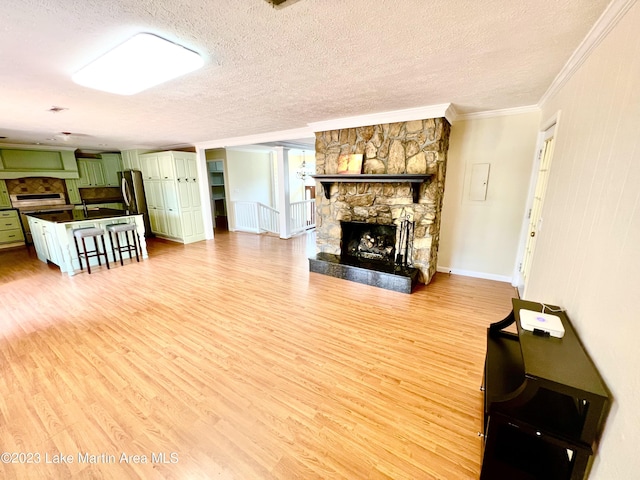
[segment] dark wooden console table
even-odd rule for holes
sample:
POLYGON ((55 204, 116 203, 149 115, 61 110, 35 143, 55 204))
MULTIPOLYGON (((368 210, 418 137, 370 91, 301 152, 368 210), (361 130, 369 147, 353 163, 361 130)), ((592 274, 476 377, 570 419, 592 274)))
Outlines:
MULTIPOLYGON (((484 445, 481 480, 525 479, 574 480, 586 478, 609 405, 609 393, 597 370, 582 345, 565 313, 544 310, 561 318, 565 331, 564 338, 544 336, 522 329, 520 322, 520 309, 542 312, 543 304, 513 299, 513 310, 505 319, 490 326, 487 333, 487 348, 483 386, 484 394, 484 445), (502 330, 515 322, 517 326, 517 334, 502 330)), ((554 306, 548 306, 555 311, 559 309, 554 306)))

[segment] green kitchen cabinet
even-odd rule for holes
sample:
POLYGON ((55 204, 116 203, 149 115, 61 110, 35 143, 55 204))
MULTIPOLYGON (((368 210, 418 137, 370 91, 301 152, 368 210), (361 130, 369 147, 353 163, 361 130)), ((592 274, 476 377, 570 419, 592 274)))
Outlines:
POLYGON ((66 183, 67 192, 69 199, 70 204, 81 204, 82 200, 79 192, 77 184, 77 180, 72 179, 68 179, 64 182, 66 183))
POLYGON ((101 154, 105 183, 105 185, 109 187, 115 187, 119 186, 119 179, 118 172, 121 172, 123 170, 122 161, 120 154, 114 153, 107 154, 101 154))
POLYGON ((6 248, 15 246, 24 245, 24 238, 19 215, 16 210, 5 210, 0 212, 0 248, 6 248))
POLYGON ((7 208, 11 208, 11 203, 7 188, 6 183, 4 180, 0 180, 0 209, 7 208))
POLYGON ((141 170, 141 166, 140 162, 139 157, 142 151, 140 150, 123 150, 121 152, 123 168, 125 170, 141 170))
POLYGON ((99 187, 105 187, 105 176, 103 166, 101 161, 96 159, 91 159, 81 158, 77 160, 78 168, 80 176, 77 181, 78 188, 99 187))
POLYGON ((3 146, 0 150, 0 179, 14 179, 32 176, 47 176, 64 179, 73 178, 78 178, 78 171, 73 148, 64 149, 40 146, 35 147, 21 146, 3 146))

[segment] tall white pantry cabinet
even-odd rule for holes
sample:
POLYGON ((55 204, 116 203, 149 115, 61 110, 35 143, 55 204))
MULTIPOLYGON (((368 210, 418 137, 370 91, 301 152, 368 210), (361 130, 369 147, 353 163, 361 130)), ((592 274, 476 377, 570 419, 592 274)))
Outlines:
POLYGON ((201 200, 198 183, 197 162, 197 157, 195 153, 174 151, 161 152, 142 154, 138 156, 144 183, 151 228, 157 236, 184 243, 191 243, 205 239, 201 200))

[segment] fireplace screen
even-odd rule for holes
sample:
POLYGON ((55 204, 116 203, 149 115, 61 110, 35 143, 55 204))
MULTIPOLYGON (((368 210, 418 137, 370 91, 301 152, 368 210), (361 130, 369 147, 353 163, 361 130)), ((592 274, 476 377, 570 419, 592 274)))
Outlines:
POLYGON ((341 256, 362 261, 373 261, 393 265, 395 258, 396 230, 396 226, 364 223, 360 222, 341 222, 342 229, 341 256))

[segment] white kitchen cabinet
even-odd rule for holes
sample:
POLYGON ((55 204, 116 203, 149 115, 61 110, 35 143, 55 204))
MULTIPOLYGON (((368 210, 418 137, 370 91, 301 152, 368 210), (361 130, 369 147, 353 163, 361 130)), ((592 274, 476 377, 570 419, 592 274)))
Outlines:
POLYGON ((167 233, 170 237, 181 238, 182 236, 182 228, 180 204, 178 198, 176 183, 172 181, 163 181, 160 182, 165 204, 165 211, 167 222, 167 233))
POLYGON ((60 243, 54 228, 53 229, 49 222, 44 222, 42 225, 42 231, 48 254, 48 260, 57 265, 60 265, 63 257, 60 243))
POLYGON ((35 248, 38 259, 46 263, 50 256, 48 250, 47 244, 45 240, 45 234, 43 228, 44 222, 38 219, 37 219, 28 216, 29 228, 32 236, 32 240, 35 248))
POLYGON ((204 239, 204 226, 198 181, 197 160, 196 154, 189 152, 181 152, 172 151, 139 155, 145 182, 145 189, 152 231, 158 236, 186 243, 190 243, 204 239))
MULTIPOLYGON (((34 245, 38 259, 44 262, 50 262, 59 266, 61 273, 65 273, 71 276, 79 272, 80 264, 75 245, 73 230, 77 228, 94 227, 105 229, 108 224, 119 223, 135 224, 139 242, 139 246, 142 253, 142 258, 148 258, 145 237, 145 227, 143 216, 139 214, 134 215, 98 216, 94 218, 87 218, 82 214, 75 220, 47 220, 47 215, 42 213, 41 218, 27 216, 33 238, 34 245)), ((112 250, 109 236, 105 235, 104 240, 110 263, 116 261, 112 256, 112 250)), ((87 249, 94 249, 96 239, 87 239, 87 249)), ((97 264, 97 258, 91 256, 90 261, 92 266, 97 264)), ((124 253, 126 259, 131 254, 124 253)))
POLYGON ((161 180, 174 180, 176 177, 175 170, 173 154, 158 154, 158 165, 160 177, 161 180))
POLYGON ((158 154, 145 154, 139 156, 140 164, 144 180, 161 180, 158 154))
POLYGON ((194 182, 198 177, 197 170, 197 160, 194 154, 188 156, 184 155, 176 155, 175 160, 176 179, 189 179, 194 182))
POLYGON ((174 159, 171 153, 162 153, 144 154, 139 156, 140 164, 144 179, 149 180, 175 180, 175 174, 174 159))
POLYGON ((11 208, 11 203, 8 191, 5 180, 0 180, 0 208, 11 208))
POLYGON ((164 197, 162 190, 162 182, 158 180, 144 180, 144 186, 150 223, 152 232, 160 236, 168 236, 164 197))
POLYGON ((122 163, 120 154, 114 153, 110 153, 101 155, 102 163, 104 174, 105 186, 112 187, 117 187, 120 185, 118 173, 122 171, 122 163))
POLYGON ((202 216, 202 211, 199 187, 197 178, 187 178, 178 180, 178 194, 181 210, 181 215, 183 219, 183 237, 186 244, 192 241, 196 241, 204 237, 204 226, 202 216))
POLYGON ((62 250, 59 240, 53 227, 55 224, 28 216, 28 220, 33 243, 39 260, 45 262, 50 261, 60 266, 63 257, 62 250))

